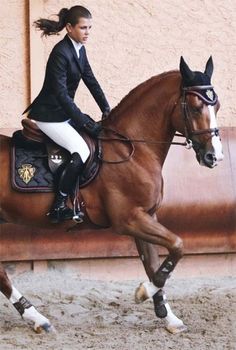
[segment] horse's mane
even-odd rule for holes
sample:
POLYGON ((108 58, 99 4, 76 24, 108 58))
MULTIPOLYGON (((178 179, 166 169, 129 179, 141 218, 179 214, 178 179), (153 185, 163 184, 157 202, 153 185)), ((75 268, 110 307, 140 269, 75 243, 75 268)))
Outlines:
POLYGON ((155 85, 159 84, 162 80, 170 76, 171 75, 176 75, 180 71, 174 70, 170 71, 168 71, 152 77, 137 86, 133 89, 119 102, 117 106, 116 106, 111 110, 110 117, 114 117, 121 113, 137 100, 139 100, 140 96, 142 95, 148 90, 155 85))

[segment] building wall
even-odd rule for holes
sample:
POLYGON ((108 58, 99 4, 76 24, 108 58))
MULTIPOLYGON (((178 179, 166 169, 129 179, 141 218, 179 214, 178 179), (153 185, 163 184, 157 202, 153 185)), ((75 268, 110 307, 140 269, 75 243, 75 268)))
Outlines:
MULTIPOLYGON (((221 100, 221 108, 218 115, 220 126, 236 126, 236 107, 235 103, 236 85, 236 2, 232 0, 210 0, 206 1, 198 0, 187 2, 183 0, 167 0, 163 1, 153 0, 82 0, 78 3, 89 8, 93 15, 93 27, 87 47, 88 55, 94 72, 103 88, 112 107, 116 105, 130 90, 148 78, 161 72, 178 68, 180 58, 182 54, 193 70, 203 70, 208 57, 212 54, 215 66, 215 70, 212 81, 221 100)), ((0 128, 14 128, 19 126, 19 116, 29 101, 29 94, 31 90, 31 99, 36 96, 41 87, 44 75, 45 64, 49 53, 54 44, 63 37, 63 35, 41 39, 39 34, 31 25, 34 19, 58 13, 61 8, 76 5, 79 1, 65 0, 1 0, 0 25, 0 80, 1 84, 0 101, 1 115, 0 128), (31 41, 29 45, 28 37, 28 22, 30 22, 30 29, 31 41), (31 51, 31 71, 30 69, 28 55, 31 51)), ((76 96, 76 101, 83 111, 91 115, 98 120, 100 116, 100 111, 85 87, 81 85, 76 96)))
POLYGON ((28 10, 27 1, 23 0, 1 0, 0 21, 0 105, 1 114, 0 121, 0 128, 18 128, 20 125, 20 116, 29 100, 29 58, 28 27, 28 10))

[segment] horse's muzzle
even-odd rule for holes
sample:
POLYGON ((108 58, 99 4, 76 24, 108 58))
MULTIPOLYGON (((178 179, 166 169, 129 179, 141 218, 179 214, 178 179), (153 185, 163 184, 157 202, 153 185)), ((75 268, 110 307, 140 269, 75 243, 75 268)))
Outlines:
POLYGON ((211 151, 207 152, 206 152, 203 158, 204 160, 205 165, 210 168, 212 168, 216 166, 218 164, 216 156, 214 152, 209 152, 211 151))
POLYGON ((203 144, 196 140, 192 140, 193 142, 193 148, 196 154, 196 157, 200 165, 205 166, 209 168, 214 168, 219 162, 223 160, 224 156, 223 153, 221 140, 219 136, 217 136, 213 135, 207 142, 208 143, 203 144))
POLYGON ((210 151, 204 152, 201 150, 198 151, 200 152, 196 152, 196 157, 200 165, 205 166, 209 168, 213 168, 218 165, 219 161, 222 161, 224 157, 222 152, 221 156, 219 156, 217 157, 215 152, 214 151, 210 151))

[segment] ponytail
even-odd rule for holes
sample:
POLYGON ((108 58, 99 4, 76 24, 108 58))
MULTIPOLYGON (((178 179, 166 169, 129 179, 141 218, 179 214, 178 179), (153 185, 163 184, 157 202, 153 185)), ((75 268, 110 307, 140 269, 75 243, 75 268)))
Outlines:
POLYGON ((65 27, 67 23, 69 23, 73 26, 75 26, 78 22, 80 17, 88 18, 92 18, 92 16, 90 12, 85 8, 81 6, 74 6, 69 9, 63 7, 57 15, 59 19, 58 21, 57 21, 46 19, 41 18, 36 21, 33 23, 36 28, 42 31, 42 36, 46 36, 55 35, 59 33, 65 27))
POLYGON ((66 8, 62 8, 58 14, 57 15, 59 18, 59 20, 57 21, 46 19, 41 18, 34 22, 34 26, 38 29, 42 31, 42 36, 46 36, 55 35, 59 33, 65 26, 67 22, 66 20, 67 16, 69 10, 66 8))

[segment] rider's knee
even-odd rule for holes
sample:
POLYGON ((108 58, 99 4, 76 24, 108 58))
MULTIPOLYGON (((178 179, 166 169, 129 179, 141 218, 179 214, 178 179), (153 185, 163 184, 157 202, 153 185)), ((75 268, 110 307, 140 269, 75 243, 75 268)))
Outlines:
POLYGON ((90 155, 90 150, 87 143, 86 142, 78 133, 78 137, 77 139, 73 139, 71 143, 70 147, 68 147, 68 149, 72 155, 78 153, 81 158, 84 164, 86 162, 90 155))
POLYGON ((83 164, 84 163, 86 162, 90 155, 90 151, 87 145, 81 150, 80 151, 79 153, 77 152, 72 153, 72 159, 75 166, 79 166, 82 160, 83 164))

